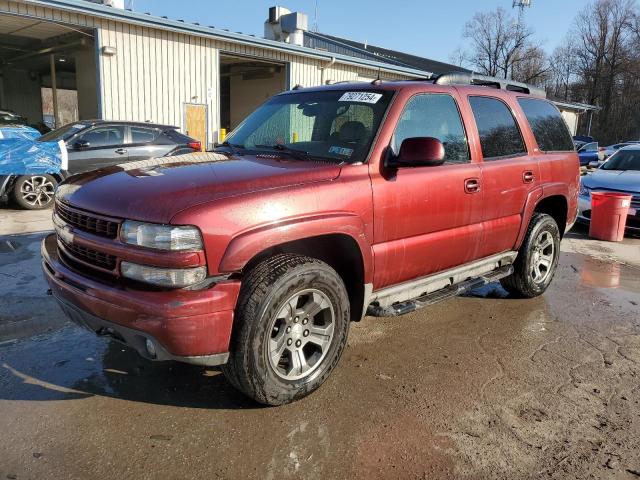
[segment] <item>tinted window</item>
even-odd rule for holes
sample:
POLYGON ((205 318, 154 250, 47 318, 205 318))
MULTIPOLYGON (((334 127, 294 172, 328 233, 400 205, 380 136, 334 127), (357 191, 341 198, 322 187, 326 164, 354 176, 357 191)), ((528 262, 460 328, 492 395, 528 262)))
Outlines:
POLYGON ((441 94, 417 95, 408 101, 397 126, 392 144, 393 152, 398 153, 403 140, 414 137, 431 137, 439 139, 445 147, 445 163, 465 163, 471 161, 466 136, 458 109, 452 96, 441 94))
POLYGON ((572 138, 559 110, 552 104, 543 100, 519 98, 518 101, 530 125, 539 148, 543 151, 573 151, 574 149, 572 138))
POLYGON ((469 101, 473 111, 480 137, 480 141, 484 159, 489 160, 526 154, 526 149, 518 126, 511 112, 505 103, 495 98, 481 97, 470 97, 469 101))
POLYGON ((131 127, 131 143, 136 144, 140 144, 149 143, 153 142, 156 138, 158 134, 157 130, 141 127, 131 127))
POLYGON ((81 136, 79 141, 88 142, 91 148, 96 148, 123 145, 124 141, 124 127, 120 126, 111 126, 107 127, 100 127, 92 130, 81 136))
POLYGON ((629 170, 640 171, 640 150, 619 150, 606 161, 601 168, 604 170, 614 170, 627 171, 629 170))

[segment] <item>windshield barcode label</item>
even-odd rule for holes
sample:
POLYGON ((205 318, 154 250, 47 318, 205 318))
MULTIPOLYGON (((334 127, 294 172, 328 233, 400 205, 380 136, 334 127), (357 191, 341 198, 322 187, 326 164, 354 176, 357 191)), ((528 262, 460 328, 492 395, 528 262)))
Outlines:
POLYGON ((345 92, 339 100, 341 102, 357 102, 374 104, 378 102, 382 98, 382 94, 378 93, 364 92, 345 92))

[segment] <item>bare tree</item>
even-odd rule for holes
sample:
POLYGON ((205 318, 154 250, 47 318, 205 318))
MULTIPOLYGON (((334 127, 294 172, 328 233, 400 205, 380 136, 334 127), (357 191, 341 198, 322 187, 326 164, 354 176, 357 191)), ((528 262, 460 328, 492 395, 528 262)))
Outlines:
POLYGON ((614 119, 619 96, 625 93, 619 89, 625 83, 623 78, 629 71, 629 67, 633 62, 632 57, 637 55, 632 48, 633 20, 637 13, 634 0, 598 0, 580 13, 576 19, 574 33, 577 43, 575 51, 582 90, 588 103, 593 104, 601 104, 602 109, 595 127, 597 134, 607 139, 617 141, 621 127, 614 119))
POLYGON ((500 7, 493 11, 476 13, 473 17, 465 26, 463 36, 471 42, 471 51, 469 55, 471 65, 480 73, 491 76, 496 76, 504 78, 510 78, 515 68, 525 59, 524 52, 528 46, 528 41, 533 32, 531 28, 519 22, 503 8, 500 7))

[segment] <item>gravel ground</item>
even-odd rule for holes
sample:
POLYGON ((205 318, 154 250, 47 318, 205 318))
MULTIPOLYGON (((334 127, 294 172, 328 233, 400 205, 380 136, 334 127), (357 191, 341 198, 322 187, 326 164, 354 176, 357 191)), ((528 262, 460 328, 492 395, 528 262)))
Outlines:
POLYGON ((294 405, 265 409, 235 392, 217 371, 177 364, 150 364, 118 344, 105 342, 69 324, 46 294, 39 267, 39 240, 50 227, 49 214, 0 210, 0 421, 0 479, 120 478, 125 479, 182 478, 306 478, 406 479, 463 478, 605 478, 640 479, 640 241, 634 238, 619 245, 588 240, 580 228, 563 240, 560 268, 547 294, 532 300, 512 299, 496 284, 472 293, 399 318, 368 318, 351 328, 349 343, 339 366, 320 391, 294 405))

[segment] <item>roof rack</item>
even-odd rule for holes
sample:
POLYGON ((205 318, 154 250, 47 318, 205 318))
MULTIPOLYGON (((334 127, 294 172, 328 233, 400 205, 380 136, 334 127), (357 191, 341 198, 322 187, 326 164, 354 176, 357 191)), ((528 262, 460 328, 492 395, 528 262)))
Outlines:
POLYGON ((435 80, 435 84, 446 85, 477 85, 521 93, 546 98, 546 90, 533 86, 524 83, 471 73, 465 72, 452 72, 439 75, 435 80))

